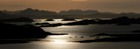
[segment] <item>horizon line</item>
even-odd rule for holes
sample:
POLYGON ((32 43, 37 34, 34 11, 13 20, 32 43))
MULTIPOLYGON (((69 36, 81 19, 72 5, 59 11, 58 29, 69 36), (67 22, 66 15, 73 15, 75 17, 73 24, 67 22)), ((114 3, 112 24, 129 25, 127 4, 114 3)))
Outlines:
MULTIPOLYGON (((140 15, 140 12, 114 12, 106 11, 102 11, 94 9, 71 9, 59 10, 55 10, 43 9, 33 8, 29 8, 31 9, 35 10, 39 10, 42 11, 40 10, 46 11, 50 11, 59 13, 59 12, 63 11, 76 10, 82 10, 83 11, 92 10, 100 12, 104 12, 115 13, 139 13, 140 15)), ((12 10, 4 9, 0 9, 0 11, 11 11, 11 12, 24 10, 28 9, 28 8, 25 8, 21 9, 12 10)))

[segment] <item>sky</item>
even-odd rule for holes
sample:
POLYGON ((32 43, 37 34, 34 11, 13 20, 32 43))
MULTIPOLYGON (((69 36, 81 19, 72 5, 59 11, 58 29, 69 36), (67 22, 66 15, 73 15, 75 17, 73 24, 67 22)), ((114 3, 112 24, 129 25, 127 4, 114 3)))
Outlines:
POLYGON ((19 10, 29 8, 31 8, 45 10, 58 11, 65 10, 74 9, 89 10, 98 10, 104 12, 135 12, 140 13, 140 0, 0 0, 0 10, 5 10, 3 9, 10 10, 19 10))

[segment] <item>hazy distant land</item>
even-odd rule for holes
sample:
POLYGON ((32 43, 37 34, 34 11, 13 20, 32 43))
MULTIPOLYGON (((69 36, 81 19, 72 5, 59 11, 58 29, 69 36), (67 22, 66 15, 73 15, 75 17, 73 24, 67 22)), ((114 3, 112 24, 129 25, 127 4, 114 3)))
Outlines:
POLYGON ((127 12, 129 13, 119 13, 105 12, 101 12, 97 10, 86 10, 74 9, 63 11, 58 12, 45 10, 41 10, 37 9, 28 8, 23 10, 13 11, 1 10, 0 13, 0 19, 11 18, 23 17, 36 18, 112 18, 116 17, 125 16, 136 18, 140 16, 140 14, 139 13, 135 13, 129 12, 131 13, 127 12))

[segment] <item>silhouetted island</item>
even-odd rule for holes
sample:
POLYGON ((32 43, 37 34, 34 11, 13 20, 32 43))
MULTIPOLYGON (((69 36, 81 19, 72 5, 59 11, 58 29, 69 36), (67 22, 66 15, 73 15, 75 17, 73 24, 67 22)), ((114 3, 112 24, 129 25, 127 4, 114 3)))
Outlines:
MULTIPOLYGON (((127 25, 136 24, 140 24, 140 18, 130 18, 126 16, 122 16, 122 17, 113 18, 104 20, 105 19, 85 19, 80 21, 76 21, 67 23, 62 23, 64 24, 60 23, 51 24, 49 23, 35 23, 35 25, 40 25, 40 27, 54 27, 64 25, 83 25, 96 24, 110 24, 123 25, 127 25)), ((70 20, 72 20, 71 18, 70 20)))
POLYGON ((0 19, 0 22, 30 22, 28 23, 34 22, 33 19, 26 17, 20 17, 18 18, 5 19, 0 19))
POLYGON ((133 30, 132 32, 136 33, 140 33, 140 30, 133 30))
POLYGON ((140 18, 129 18, 126 16, 121 16, 123 17, 119 17, 106 20, 98 19, 99 20, 92 19, 88 19, 90 20, 86 19, 81 21, 72 22, 64 24, 62 25, 82 25, 95 24, 112 24, 123 25, 127 25, 136 24, 140 24, 140 18))
POLYGON ((104 33, 100 33, 92 36, 96 39, 84 40, 79 41, 75 41, 73 42, 85 43, 98 42, 140 42, 140 33, 136 33, 126 34, 110 34, 104 33), (103 37, 104 35, 104 38, 99 38, 102 37, 103 37), (105 38, 105 36, 106 36, 106 37, 105 38))
POLYGON ((76 9, 64 10, 59 12, 46 10, 42 10, 30 8, 26 8, 26 9, 16 11, 12 11, 2 10, 0 12, 0 19, 7 18, 14 18, 23 17, 27 17, 37 19, 41 18, 45 19, 43 18, 51 19, 55 19, 53 18, 57 19, 61 19, 59 18, 64 19, 66 19, 69 18, 67 19, 72 18, 114 18, 122 16, 126 16, 132 18, 138 18, 140 15, 139 13, 131 13, 133 12, 129 13, 131 12, 125 13, 120 13, 106 12, 101 12, 97 10, 84 10, 76 9))
POLYGON ((19 26, 11 24, 1 23, 0 24, 0 39, 26 39, 39 38, 44 38, 48 36, 49 35, 65 35, 63 34, 55 34, 48 32, 46 32, 39 27, 36 27, 32 25, 27 25, 19 26))
POLYGON ((63 25, 64 24, 59 23, 51 24, 46 22, 44 23, 36 23, 33 25, 40 27, 55 27, 63 25))
POLYGON ((22 39, 26 38, 24 39, 28 38, 26 39, 30 38, 28 39, 33 38, 45 38, 46 36, 51 34, 51 33, 43 31, 41 28, 33 26, 34 25, 29 25, 19 26, 10 24, 0 23, 0 39, 22 39))

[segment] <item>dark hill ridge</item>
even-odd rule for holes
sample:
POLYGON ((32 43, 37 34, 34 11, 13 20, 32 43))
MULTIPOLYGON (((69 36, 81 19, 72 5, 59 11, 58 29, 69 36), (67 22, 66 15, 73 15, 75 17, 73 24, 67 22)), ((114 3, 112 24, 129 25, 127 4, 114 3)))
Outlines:
POLYGON ((66 10, 58 12, 51 11, 45 10, 41 10, 37 9, 27 8, 27 9, 16 11, 4 11, 6 10, 2 11, 3 13, 0 12, 0 15, 3 17, 11 18, 9 17, 13 18, 14 17, 22 17, 37 18, 50 18, 48 19, 57 18, 111 18, 123 16, 134 17, 136 18, 140 16, 140 14, 138 13, 119 13, 105 12, 100 12, 97 10, 78 10, 80 9, 73 10, 75 9, 70 10, 66 10))
POLYGON ((95 24, 111 24, 124 25, 136 24, 140 24, 140 18, 128 18, 127 16, 123 16, 121 17, 113 18, 108 20, 104 20, 100 19, 97 20, 93 19, 87 20, 89 19, 80 21, 73 22, 67 23, 62 25, 82 25, 95 24))
POLYGON ((33 22, 33 19, 25 17, 19 17, 19 18, 7 19, 0 19, 0 22, 29 22, 29 23, 33 22))
POLYGON ((27 9, 19 11, 18 13, 14 14, 16 16, 23 17, 36 18, 42 18, 51 17, 56 15, 56 12, 48 11, 41 10, 28 8, 27 9))
POLYGON ((15 18, 15 16, 5 13, 1 11, 0 12, 0 19, 4 19, 15 18))
POLYGON ((0 23, 0 40, 5 39, 32 39, 36 38, 34 39, 40 38, 44 38, 48 36, 49 35, 67 35, 65 34, 56 34, 48 32, 46 32, 39 27, 36 27, 32 25, 27 25, 19 26, 10 24, 0 23))
POLYGON ((68 35, 66 34, 56 34, 48 32, 46 32, 39 27, 36 27, 32 25, 27 25, 19 26, 11 24, 1 23, 0 24, 0 44, 5 44, 18 43, 26 43, 34 41, 38 41, 42 39, 43 38, 45 38, 49 35, 68 35))

